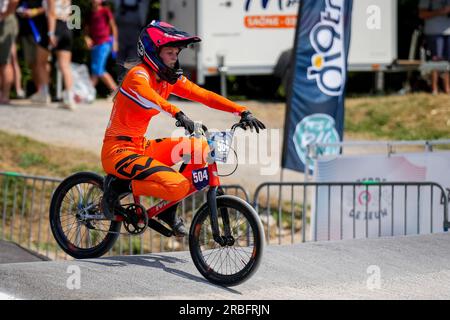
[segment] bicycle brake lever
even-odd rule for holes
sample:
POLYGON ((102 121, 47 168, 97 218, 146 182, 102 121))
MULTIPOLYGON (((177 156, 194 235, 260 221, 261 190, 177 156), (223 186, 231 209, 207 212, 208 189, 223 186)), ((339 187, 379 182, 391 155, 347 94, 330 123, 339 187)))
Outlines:
POLYGON ((246 130, 245 125, 241 123, 237 123, 233 125, 231 129, 233 131, 234 131, 238 128, 240 128, 244 130, 246 130))

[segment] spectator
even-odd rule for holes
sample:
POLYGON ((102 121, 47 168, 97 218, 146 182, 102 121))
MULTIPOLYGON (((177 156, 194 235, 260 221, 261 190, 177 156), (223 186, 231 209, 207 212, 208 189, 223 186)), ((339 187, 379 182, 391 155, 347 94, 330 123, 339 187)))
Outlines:
POLYGON ((115 91, 118 86, 110 74, 105 70, 107 61, 111 51, 116 52, 118 51, 118 33, 116 24, 112 13, 108 7, 102 5, 103 1, 101 0, 94 0, 92 3, 92 11, 88 19, 86 26, 86 33, 85 40, 88 47, 91 51, 91 78, 93 86, 97 85, 99 78, 103 81, 103 83, 107 86, 111 93, 115 91))
MULTIPOLYGON (((25 62, 31 70, 32 81, 37 89, 39 86, 39 80, 37 58, 37 46, 47 29, 47 20, 45 14, 45 10, 42 6, 42 0, 23 0, 19 2, 19 7, 17 11, 19 18, 19 42, 23 51, 25 62)), ((50 71, 48 62, 46 66, 48 73, 50 71)))
POLYGON ((18 28, 17 21, 15 17, 15 10, 18 4, 18 0, 0 0, 0 104, 9 104, 10 100, 9 99, 11 86, 13 82, 13 72, 11 66, 10 59, 12 50, 12 46, 18 33, 18 28))
POLYGON ((113 0, 115 11, 116 22, 120 29, 119 36, 119 49, 117 58, 119 65, 119 82, 126 72, 125 63, 127 61, 133 61, 138 59, 136 51, 136 44, 138 40, 139 31, 147 24, 147 15, 150 3, 150 0, 113 0))
MULTIPOLYGON (((419 7, 419 15, 421 19, 425 20, 425 30, 424 32, 427 38, 427 43, 432 55, 432 61, 450 61, 450 0, 420 0, 419 7)), ((432 71, 432 90, 433 94, 438 94, 439 90, 439 71, 432 71)), ((444 90, 448 95, 450 92, 450 73, 447 71, 442 74, 444 82, 444 90)))
POLYGON ((39 80, 39 91, 32 97, 32 101, 38 103, 46 104, 50 102, 49 89, 49 74, 47 71, 46 65, 50 56, 50 51, 54 50, 56 54, 58 66, 63 76, 65 88, 63 95, 63 103, 61 107, 72 110, 75 109, 74 93, 73 92, 73 83, 71 70, 72 48, 73 36, 67 25, 67 21, 71 13, 71 0, 43 0, 43 6, 46 12, 48 25, 47 34, 43 36, 37 50, 37 56, 39 80))

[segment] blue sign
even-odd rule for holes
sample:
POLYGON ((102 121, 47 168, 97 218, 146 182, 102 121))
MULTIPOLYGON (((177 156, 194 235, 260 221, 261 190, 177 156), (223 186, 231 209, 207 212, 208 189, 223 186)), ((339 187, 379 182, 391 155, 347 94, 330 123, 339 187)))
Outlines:
MULTIPOLYGON (((351 33, 352 0, 302 0, 300 3, 298 24, 296 33, 294 58, 295 64, 291 95, 286 115, 282 167, 303 172, 308 158, 306 153, 308 145, 316 143, 333 143, 342 141, 344 128, 344 109, 345 89, 347 77, 347 64, 351 33)), ((336 154, 340 153, 340 148, 324 148, 319 151, 323 154, 336 154)))

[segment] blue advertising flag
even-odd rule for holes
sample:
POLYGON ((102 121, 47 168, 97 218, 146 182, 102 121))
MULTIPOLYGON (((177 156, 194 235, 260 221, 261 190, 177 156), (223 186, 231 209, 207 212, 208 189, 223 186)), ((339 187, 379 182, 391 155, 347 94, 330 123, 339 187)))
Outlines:
MULTIPOLYGON (((344 128, 344 99, 347 74, 347 64, 351 33, 352 0, 301 0, 300 3, 293 59, 294 71, 291 94, 286 114, 283 151, 282 167, 297 171, 304 172, 307 161, 307 145, 314 143, 332 143, 342 141, 344 128)), ((325 154, 335 154, 340 152, 340 148, 324 148, 320 153, 325 154)))

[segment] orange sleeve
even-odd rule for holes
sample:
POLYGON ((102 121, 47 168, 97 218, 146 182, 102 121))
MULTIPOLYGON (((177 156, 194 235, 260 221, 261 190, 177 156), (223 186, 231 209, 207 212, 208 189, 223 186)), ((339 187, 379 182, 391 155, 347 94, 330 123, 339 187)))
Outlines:
POLYGON ((122 84, 120 92, 133 101, 145 109, 154 109, 167 114, 173 117, 181 110, 170 103, 156 92, 151 86, 149 82, 149 74, 144 68, 136 67, 130 70, 122 84))
POLYGON ((174 84, 172 94, 179 96, 183 98, 201 103, 209 107, 223 111, 233 113, 239 115, 248 109, 235 103, 217 94, 202 88, 187 79, 187 78, 183 76, 174 84))

